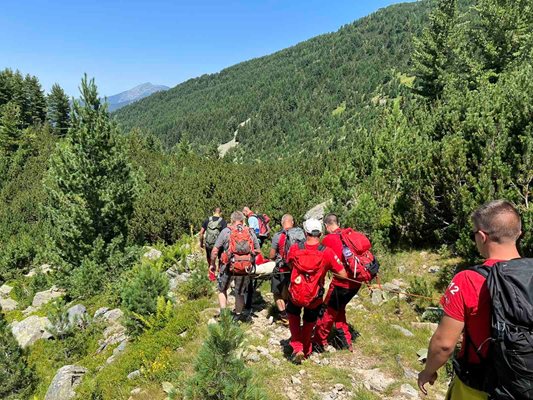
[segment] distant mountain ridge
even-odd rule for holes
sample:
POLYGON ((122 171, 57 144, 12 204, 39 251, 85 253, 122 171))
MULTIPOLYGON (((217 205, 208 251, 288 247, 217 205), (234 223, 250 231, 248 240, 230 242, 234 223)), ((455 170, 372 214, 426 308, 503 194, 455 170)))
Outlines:
POLYGON ((157 92, 169 90, 169 87, 162 85, 155 85, 149 82, 147 82, 134 87, 134 88, 125 91, 108 97, 107 99, 109 106, 109 111, 114 111, 120 108, 139 100, 152 94, 157 92))

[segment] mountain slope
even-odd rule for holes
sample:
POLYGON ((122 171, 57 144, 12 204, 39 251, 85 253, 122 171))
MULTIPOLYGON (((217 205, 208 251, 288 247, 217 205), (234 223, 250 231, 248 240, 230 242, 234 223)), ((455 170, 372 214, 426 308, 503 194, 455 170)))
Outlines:
POLYGON ((169 89, 169 87, 162 85, 154 85, 148 82, 139 85, 131 89, 109 97, 107 98, 109 106, 109 110, 113 111, 146 97, 154 93, 161 91, 165 91, 169 89))
POLYGON ((391 6, 343 27, 337 32, 319 36, 273 54, 241 63, 216 73, 189 80, 165 92, 158 93, 120 110, 114 116, 126 130, 137 127, 152 131, 168 145, 172 145, 185 138, 199 149, 207 149, 231 140, 238 124, 251 118, 245 129, 240 129, 236 140, 242 145, 228 153, 234 156, 240 153, 243 157, 260 158, 276 153, 283 154, 294 153, 293 149, 322 149, 334 140, 352 136, 363 127, 367 128, 384 97, 398 95, 400 73, 408 71, 408 64, 412 48, 412 36, 421 30, 431 4, 428 0, 391 6))

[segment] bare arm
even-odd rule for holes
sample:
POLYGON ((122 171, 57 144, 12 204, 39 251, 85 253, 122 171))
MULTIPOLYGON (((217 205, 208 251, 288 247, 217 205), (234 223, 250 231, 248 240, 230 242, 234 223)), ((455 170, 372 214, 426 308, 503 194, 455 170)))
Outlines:
POLYGON ((202 227, 199 233, 200 247, 203 248, 204 248, 204 239, 205 229, 202 227))
POLYGON ((437 370, 443 366, 448 360, 452 354, 464 328, 464 322, 456 320, 446 315, 444 315, 437 329, 430 340, 428 351, 428 356, 424 370, 418 375, 418 386, 423 393, 427 394, 426 388, 424 387, 427 382, 433 385, 437 377, 437 370))
POLYGON ((275 260, 276 256, 276 250, 273 248, 271 248, 269 254, 269 259, 271 260, 275 260))
POLYGON ((219 249, 220 248, 214 247, 211 252, 210 259, 210 264, 209 268, 213 273, 216 272, 216 261, 218 257, 219 249))

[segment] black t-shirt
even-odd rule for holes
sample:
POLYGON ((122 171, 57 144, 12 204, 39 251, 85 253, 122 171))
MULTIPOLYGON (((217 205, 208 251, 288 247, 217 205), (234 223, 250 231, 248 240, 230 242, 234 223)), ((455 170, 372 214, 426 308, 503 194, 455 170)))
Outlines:
MULTIPOLYGON (((207 228, 210 218, 214 221, 217 221, 222 218, 217 216, 212 216, 204 221, 202 225, 203 230, 207 230, 207 228)), ((220 224, 220 231, 222 231, 227 225, 227 223, 223 218, 220 224)))

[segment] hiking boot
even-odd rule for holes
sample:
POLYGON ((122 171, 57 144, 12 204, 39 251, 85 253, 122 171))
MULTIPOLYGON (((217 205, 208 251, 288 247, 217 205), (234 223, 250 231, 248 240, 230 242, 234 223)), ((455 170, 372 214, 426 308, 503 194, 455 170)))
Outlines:
POLYGON ((286 314, 280 314, 279 318, 277 322, 282 325, 286 327, 290 326, 289 325, 289 321, 288 318, 286 314))
POLYGON ((300 365, 305 358, 305 356, 303 352, 301 351, 296 353, 294 353, 292 358, 292 362, 297 365, 300 365))

